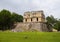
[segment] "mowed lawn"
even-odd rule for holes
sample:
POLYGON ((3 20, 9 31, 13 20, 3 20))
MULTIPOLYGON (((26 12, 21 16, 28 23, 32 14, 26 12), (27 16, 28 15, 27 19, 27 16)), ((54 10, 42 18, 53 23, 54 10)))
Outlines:
POLYGON ((58 32, 0 32, 0 42, 60 42, 60 33, 58 32))

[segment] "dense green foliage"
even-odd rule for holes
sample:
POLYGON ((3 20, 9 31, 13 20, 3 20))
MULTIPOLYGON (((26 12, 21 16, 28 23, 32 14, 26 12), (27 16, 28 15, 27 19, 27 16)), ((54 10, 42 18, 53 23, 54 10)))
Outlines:
POLYGON ((58 18, 58 20, 51 15, 51 16, 46 17, 48 27, 51 28, 58 29, 56 30, 60 31, 60 20, 58 18))
POLYGON ((58 21, 54 24, 54 28, 58 30, 59 32, 60 30, 60 21, 58 21))
POLYGON ((0 32, 0 42, 60 42, 60 33, 58 32, 14 32, 16 33, 12 32, 0 32))
POLYGON ((0 13, 0 30, 5 30, 13 28, 11 27, 15 25, 13 24, 17 22, 22 22, 23 20, 23 16, 20 15, 16 13, 11 13, 10 11, 3 9, 0 13))
POLYGON ((51 15, 51 16, 46 17, 47 22, 53 26, 55 22, 56 24, 57 20, 51 15))
POLYGON ((12 13, 12 20, 15 22, 23 22, 23 17, 22 16, 17 14, 18 13, 12 13))
POLYGON ((11 13, 10 12, 6 10, 2 10, 0 13, 0 29, 5 30, 5 27, 7 29, 9 27, 11 19, 11 13))

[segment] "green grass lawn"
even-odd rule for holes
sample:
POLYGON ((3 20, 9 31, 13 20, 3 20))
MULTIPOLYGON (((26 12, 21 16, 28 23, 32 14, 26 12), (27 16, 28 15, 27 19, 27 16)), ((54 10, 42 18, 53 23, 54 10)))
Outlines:
POLYGON ((60 33, 58 32, 0 32, 0 42, 60 42, 60 33))

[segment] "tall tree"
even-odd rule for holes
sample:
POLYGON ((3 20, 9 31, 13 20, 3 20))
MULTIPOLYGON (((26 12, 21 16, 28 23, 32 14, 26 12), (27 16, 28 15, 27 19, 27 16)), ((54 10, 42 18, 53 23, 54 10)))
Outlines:
POLYGON ((48 27, 51 28, 53 28, 59 31, 60 31, 60 19, 58 20, 51 15, 51 16, 46 17, 48 27))
POLYGON ((6 27, 7 29, 10 23, 11 15, 10 11, 3 9, 0 13, 0 29, 4 29, 5 31, 6 27))
POLYGON ((12 29, 10 28, 13 27, 16 21, 17 22, 23 22, 23 16, 16 13, 12 13, 11 15, 11 12, 7 10, 3 9, 0 13, 0 30, 12 29))
POLYGON ((15 22, 23 22, 23 16, 16 13, 12 13, 12 20, 15 22))
POLYGON ((60 20, 59 20, 54 24, 54 28, 58 30, 59 32, 60 30, 60 20))
POLYGON ((52 15, 47 17, 46 18, 47 22, 52 26, 54 26, 54 25, 57 21, 52 15))

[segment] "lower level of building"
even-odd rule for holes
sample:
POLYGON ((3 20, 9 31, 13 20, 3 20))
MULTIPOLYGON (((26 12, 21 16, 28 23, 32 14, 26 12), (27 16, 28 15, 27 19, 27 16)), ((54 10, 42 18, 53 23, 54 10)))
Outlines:
POLYGON ((46 23, 42 23, 41 21, 41 23, 37 22, 36 23, 33 22, 29 23, 17 23, 17 26, 13 29, 11 30, 15 32, 19 32, 32 31, 33 32, 34 31, 47 32, 52 31, 52 29, 51 28, 47 28, 47 27, 46 23))

